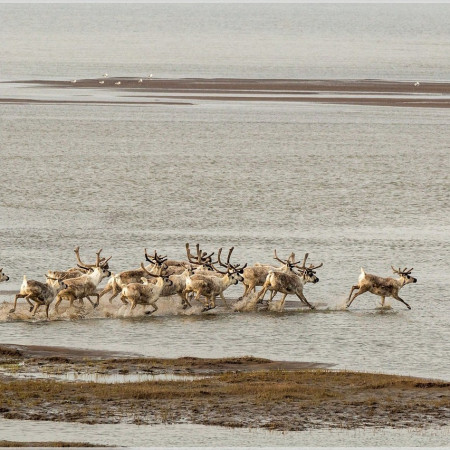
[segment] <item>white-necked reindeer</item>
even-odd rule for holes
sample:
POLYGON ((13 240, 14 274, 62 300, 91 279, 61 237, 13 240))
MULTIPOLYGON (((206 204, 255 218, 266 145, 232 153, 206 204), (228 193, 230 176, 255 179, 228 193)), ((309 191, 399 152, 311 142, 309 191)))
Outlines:
POLYGON ((155 275, 146 269, 142 262, 141 267, 144 273, 151 277, 157 278, 156 283, 151 283, 150 280, 144 277, 141 278, 142 283, 130 283, 122 289, 121 301, 125 304, 130 302, 130 312, 135 308, 137 304, 153 307, 153 311, 147 311, 145 314, 149 315, 158 310, 156 303, 162 292, 164 287, 170 287, 173 283, 168 277, 161 274, 159 275, 155 275))
POLYGON ((205 297, 204 307, 202 311, 205 311, 216 307, 215 301, 217 296, 220 296, 226 307, 229 307, 224 297, 223 293, 229 286, 238 284, 239 281, 243 281, 242 273, 247 264, 240 268, 240 264, 235 266, 230 263, 230 258, 234 247, 232 247, 229 251, 226 265, 220 261, 220 256, 222 249, 219 249, 218 256, 218 261, 222 267, 226 267, 227 271, 223 272, 214 267, 214 270, 219 274, 215 275, 204 272, 196 273, 192 276, 189 276, 186 281, 185 300, 189 304, 187 297, 191 291, 195 294, 195 300, 200 301, 201 296, 205 297))
POLYGON ((385 297, 391 297, 401 302, 409 309, 412 309, 404 300, 399 297, 399 290, 407 284, 416 283, 417 279, 411 276, 412 268, 408 270, 407 268, 397 270, 391 266, 394 273, 399 275, 398 280, 390 277, 385 278, 366 273, 362 267, 357 285, 352 286, 346 305, 346 309, 349 307, 356 297, 366 292, 372 293, 381 297, 381 305, 384 307, 385 297), (358 291, 352 296, 352 292, 357 289, 358 291))
MULTIPOLYGON (((113 274, 107 283, 104 289, 99 293, 99 298, 112 290, 112 294, 108 301, 112 304, 112 300, 121 292, 124 287, 131 283, 140 283, 142 277, 147 278, 147 274, 141 267, 139 269, 124 271, 117 274, 113 274)), ((149 256, 145 248, 145 257, 149 264, 148 264, 145 269, 154 275, 159 275, 161 271, 167 269, 165 262, 168 258, 159 256, 155 250, 153 258, 149 256)))
POLYGON ((7 276, 7 275, 3 273, 3 268, 0 268, 0 282, 8 281, 9 280, 9 276, 7 276))
MULTIPOLYGON (((93 264, 88 264, 82 261, 80 255, 80 248, 77 246, 74 250, 76 257, 78 265, 77 266, 63 271, 49 270, 47 275, 52 278, 56 278, 60 280, 75 278, 79 277, 89 272, 89 269, 93 268, 97 265, 93 264)), ((108 262, 104 266, 103 263, 105 262, 105 258, 101 258, 100 263, 105 269, 109 269, 108 262)))
POLYGON ((46 313, 47 319, 50 305, 61 290, 67 287, 64 281, 53 278, 46 275, 47 281, 44 283, 33 280, 27 280, 26 276, 24 275, 22 284, 19 293, 15 295, 14 305, 10 312, 11 313, 15 312, 17 304, 17 300, 24 297, 30 306, 30 313, 32 310, 32 317, 36 314, 37 309, 42 305, 46 305, 46 313), (32 300, 36 303, 33 305, 32 300))
POLYGON ((55 311, 58 312, 58 307, 63 299, 69 300, 70 303, 69 307, 72 307, 74 300, 78 299, 80 300, 86 297, 90 302, 94 308, 98 306, 99 300, 99 295, 97 292, 97 287, 104 278, 111 275, 111 272, 106 267, 110 257, 102 262, 100 258, 101 248, 97 253, 97 260, 94 268, 81 267, 88 270, 88 273, 76 278, 67 279, 63 282, 68 286, 59 292, 56 298, 55 307, 55 311), (95 296, 97 299, 96 303, 93 303, 89 296, 95 296))
MULTIPOLYGON (((256 302, 265 295, 266 291, 269 289, 276 292, 281 292, 283 296, 277 309, 282 312, 285 302, 286 295, 295 295, 305 304, 311 309, 315 309, 315 307, 309 303, 303 293, 303 288, 306 283, 315 283, 319 282, 319 278, 315 274, 315 270, 323 265, 323 262, 317 266, 311 265, 306 267, 306 261, 308 257, 308 253, 306 253, 303 262, 302 266, 294 265, 292 266, 299 270, 298 274, 292 270, 286 272, 274 271, 270 271, 267 277, 262 289, 258 294, 256 298, 256 302)), ((289 266, 292 265, 288 258, 284 263, 289 266)), ((268 307, 270 310, 270 305, 268 307)))

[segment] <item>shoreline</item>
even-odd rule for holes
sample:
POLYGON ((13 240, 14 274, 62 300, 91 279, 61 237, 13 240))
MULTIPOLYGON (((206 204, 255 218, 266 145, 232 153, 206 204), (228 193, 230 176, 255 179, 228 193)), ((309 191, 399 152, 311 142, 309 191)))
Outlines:
POLYGON ((75 80, 42 80, 36 79, 28 80, 4 81, 0 84, 11 84, 33 86, 44 89, 72 90, 83 89, 90 90, 94 93, 107 92, 118 97, 105 100, 104 98, 94 99, 57 98, 45 99, 40 98, 0 97, 0 103, 23 104, 79 104, 148 106, 153 105, 192 105, 199 101, 244 102, 276 102, 309 103, 403 107, 450 108, 450 82, 415 82, 380 80, 312 80, 270 79, 226 79, 222 78, 206 79, 201 78, 169 79, 116 77, 75 80))
POLYGON ((338 428, 381 427, 407 428, 418 427, 436 427, 448 425, 450 418, 449 382, 413 377, 331 370, 318 363, 279 361, 250 357, 208 359, 187 357, 174 359, 133 357, 122 355, 116 359, 108 352, 94 353, 93 357, 83 356, 84 350, 53 347, 29 346, 17 346, 13 344, 0 344, 0 405, 0 416, 6 419, 31 420, 45 420, 94 424, 108 423, 167 424, 185 423, 289 431, 338 428), (130 375, 138 373, 190 375, 190 380, 179 378, 170 380, 106 383, 87 381, 60 381, 53 379, 21 378, 17 375, 24 373, 63 374, 73 370, 78 373, 125 374, 130 375))

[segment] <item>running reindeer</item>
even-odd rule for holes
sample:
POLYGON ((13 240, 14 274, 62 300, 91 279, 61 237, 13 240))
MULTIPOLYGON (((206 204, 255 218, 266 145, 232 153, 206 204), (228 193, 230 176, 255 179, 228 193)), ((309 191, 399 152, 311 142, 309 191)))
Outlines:
POLYGON ((381 305, 384 307, 385 297, 391 297, 401 302, 409 309, 412 309, 398 294, 400 289, 407 284, 416 283, 417 279, 411 276, 412 268, 408 270, 407 268, 397 270, 391 266, 394 273, 399 275, 398 280, 390 277, 385 278, 366 273, 362 267, 357 285, 352 286, 346 305, 346 309, 349 307, 356 297, 366 292, 372 293, 381 297, 381 305), (352 296, 352 292, 357 289, 358 291, 352 296))
POLYGON ((3 268, 0 268, 0 282, 7 281, 9 280, 9 276, 7 276, 7 275, 3 273, 3 268))
POLYGON ((110 304, 114 298, 119 295, 124 287, 131 283, 140 283, 142 277, 146 278, 149 271, 154 275, 159 275, 162 271, 167 269, 166 261, 167 261, 166 256, 158 256, 156 249, 152 258, 147 252, 145 248, 145 260, 149 263, 146 267, 147 272, 141 268, 133 270, 124 271, 117 274, 112 275, 108 281, 104 289, 100 292, 99 297, 100 298, 112 290, 112 294, 109 300, 110 304))
POLYGON ((163 288, 172 286, 172 281, 166 276, 161 274, 157 275, 152 273, 141 263, 142 270, 148 277, 157 278, 156 283, 151 283, 150 280, 144 277, 141 278, 142 283, 130 283, 122 289, 121 301, 125 304, 130 303, 130 312, 135 308, 137 304, 144 305, 144 309, 148 305, 153 307, 153 311, 146 311, 145 314, 150 315, 158 310, 156 303, 160 296, 163 290, 163 288))
POLYGON ((67 287, 59 292, 56 298, 55 307, 55 311, 58 312, 58 307, 63 298, 70 301, 69 307, 72 307, 74 300, 78 299, 80 300, 86 297, 90 302, 94 308, 98 307, 100 294, 97 293, 97 287, 104 278, 111 275, 111 272, 105 267, 108 267, 108 262, 111 257, 107 259, 101 259, 100 254, 102 250, 100 249, 96 254, 96 263, 90 267, 85 267, 80 265, 80 267, 89 271, 85 274, 76 278, 66 279, 64 282, 67 287), (97 299, 96 303, 93 303, 89 296, 95 296, 97 299))
POLYGON ((323 263, 316 266, 312 264, 308 267, 306 267, 306 261, 308 257, 308 253, 305 254, 302 265, 298 266, 298 262, 288 260, 282 260, 278 258, 275 251, 275 259, 288 266, 291 270, 285 272, 283 271, 275 271, 271 270, 268 275, 262 289, 258 294, 255 301, 257 302, 260 298, 263 298, 267 290, 269 289, 276 292, 281 292, 283 295, 278 310, 283 311, 286 295, 296 295, 302 303, 306 304, 311 309, 315 309, 315 307, 309 303, 303 293, 303 288, 306 283, 315 283, 319 282, 319 278, 316 275, 316 269, 322 267, 323 263), (298 269, 298 273, 293 269, 298 269))
POLYGON ((216 307, 215 299, 219 295, 226 307, 229 307, 224 297, 223 293, 229 286, 238 284, 239 281, 243 281, 242 273, 247 264, 242 267, 230 263, 230 259, 234 246, 229 251, 226 264, 222 263, 220 257, 222 248, 219 249, 218 256, 218 261, 221 266, 227 269, 225 272, 221 271, 213 266, 214 272, 212 273, 205 271, 200 272, 186 278, 185 300, 190 307, 189 299, 187 298, 190 292, 195 293, 195 300, 200 301, 201 296, 205 297, 206 301, 201 303, 205 304, 202 312, 216 307))
POLYGON ((50 305, 61 290, 66 288, 67 286, 63 280, 50 277, 46 275, 47 281, 44 283, 33 280, 27 280, 26 276, 24 275, 22 284, 19 292, 15 297, 13 308, 8 312, 12 313, 15 312, 18 298, 24 298, 30 306, 30 311, 34 317, 39 307, 45 305, 47 319, 49 316, 48 314, 50 305), (32 300, 36 303, 33 305, 32 300))

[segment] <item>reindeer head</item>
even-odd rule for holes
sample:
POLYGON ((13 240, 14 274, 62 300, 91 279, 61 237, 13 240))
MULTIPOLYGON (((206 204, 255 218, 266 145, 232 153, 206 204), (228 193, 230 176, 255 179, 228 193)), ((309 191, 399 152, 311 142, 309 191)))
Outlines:
MULTIPOLYGON (((164 275, 161 271, 158 275, 156 275, 147 270, 143 263, 141 263, 141 267, 146 274, 151 277, 156 278, 162 278, 164 287, 165 286, 171 286, 174 284, 173 283, 168 276, 164 275)), ((144 277, 140 278, 143 282, 143 284, 150 284, 148 280, 144 277)))
POLYGON ((86 269, 88 274, 97 274, 100 276, 100 280, 111 275, 109 268, 108 262, 111 258, 111 255, 108 259, 100 258, 101 248, 96 254, 96 264, 89 264, 85 265, 81 263, 79 256, 79 246, 75 250, 79 263, 76 265, 82 269, 86 269))
POLYGON ((4 281, 8 281, 9 279, 9 277, 3 273, 3 268, 0 268, 0 282, 4 281))
POLYGON ((296 262, 295 267, 300 270, 299 271, 300 275, 303 279, 305 283, 315 283, 319 282, 319 278, 315 275, 316 273, 316 269, 322 267, 324 263, 322 263, 317 266, 312 265, 314 264, 310 264, 309 267, 306 267, 306 261, 309 255, 310 254, 306 253, 303 260, 302 264, 300 267, 296 262))
POLYGON ((233 251, 235 247, 231 247, 228 254, 226 264, 222 263, 220 256, 221 256, 222 248, 219 249, 218 254, 218 261, 221 266, 226 268, 227 270, 226 272, 222 272, 213 266, 214 270, 219 273, 223 275, 228 275, 234 285, 238 284, 240 282, 244 281, 243 272, 247 266, 247 262, 243 267, 240 267, 240 264, 236 265, 232 265, 230 262, 230 258, 233 251))
POLYGON ((411 271, 412 273, 413 268, 409 269, 405 268, 402 271, 400 267, 397 271, 392 265, 391 267, 394 273, 399 275, 401 280, 403 281, 403 285, 405 285, 411 283, 416 283, 417 279, 411 276, 411 271))

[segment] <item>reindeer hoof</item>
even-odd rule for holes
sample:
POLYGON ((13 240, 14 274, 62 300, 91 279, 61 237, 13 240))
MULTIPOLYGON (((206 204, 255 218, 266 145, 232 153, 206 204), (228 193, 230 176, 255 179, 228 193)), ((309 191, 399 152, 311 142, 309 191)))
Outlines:
POLYGON ((30 313, 33 309, 33 307, 30 307, 29 309, 30 313))
POLYGON ((15 309, 12 309, 8 312, 10 313, 14 313, 15 311, 15 309))
POLYGON ((411 308, 408 304, 408 309, 411 310, 411 308))
POLYGON ((99 303, 95 303, 93 306, 94 309, 98 307, 99 305, 99 303))

